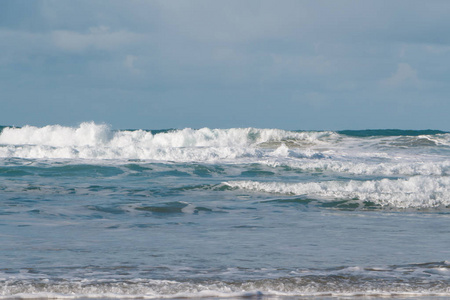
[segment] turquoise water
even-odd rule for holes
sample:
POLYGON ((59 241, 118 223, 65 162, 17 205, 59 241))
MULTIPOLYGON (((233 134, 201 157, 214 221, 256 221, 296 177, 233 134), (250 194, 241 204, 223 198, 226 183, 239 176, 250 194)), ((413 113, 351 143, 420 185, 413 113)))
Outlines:
POLYGON ((50 126, 42 127, 3 128, 0 137, 0 297, 4 299, 36 298, 213 298, 304 299, 381 298, 385 297, 434 299, 450 297, 450 134, 439 131, 406 131, 396 130, 319 132, 245 128, 241 129, 126 130, 115 131, 104 125, 84 123, 77 127, 50 126))

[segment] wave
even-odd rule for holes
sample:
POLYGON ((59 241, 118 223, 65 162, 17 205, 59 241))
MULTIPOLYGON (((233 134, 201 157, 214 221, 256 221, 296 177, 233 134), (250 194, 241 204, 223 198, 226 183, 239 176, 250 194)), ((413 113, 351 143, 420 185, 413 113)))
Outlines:
POLYGON ((417 136, 428 135, 445 134, 450 132, 438 130, 433 130, 429 129, 425 130, 410 130, 388 129, 379 129, 377 130, 369 129, 367 130, 342 130, 337 132, 340 134, 357 137, 372 137, 403 136, 417 136))
POLYGON ((91 123, 81 123, 78 127, 68 127, 57 125, 51 125, 43 127, 25 126, 20 128, 4 127, 0 134, 0 157, 36 158, 101 159, 136 159, 186 162, 187 161, 205 161, 232 160, 238 158, 257 158, 287 156, 295 158, 322 158, 339 153, 355 155, 372 155, 391 149, 426 148, 441 147, 450 149, 450 134, 438 131, 417 131, 407 135, 407 131, 395 136, 380 133, 367 135, 362 133, 352 134, 345 132, 319 131, 289 131, 277 129, 240 128, 220 129, 209 129, 211 128, 150 131, 146 130, 113 130, 105 124, 91 123))
POLYGON ((349 200, 361 202, 369 202, 382 207, 388 207, 404 209, 411 208, 421 209, 434 208, 450 208, 450 177, 434 177, 416 176, 406 179, 389 179, 358 181, 359 180, 341 181, 304 182, 296 183, 274 182, 242 181, 232 181, 226 182, 223 184, 235 189, 240 189, 258 192, 294 195, 303 195, 315 199, 345 200, 349 200))
POLYGON ((381 175, 388 176, 415 176, 419 175, 434 176, 450 176, 450 160, 430 161, 422 161, 424 160, 413 161, 406 159, 402 161, 388 161, 384 162, 372 161, 349 161, 333 159, 298 159, 292 160, 286 159, 281 161, 277 160, 271 160, 261 161, 261 163, 275 168, 288 168, 300 172, 324 173, 328 172, 342 174, 373 176, 381 175))
POLYGON ((304 144, 319 143, 321 139, 336 134, 328 132, 295 132, 273 129, 238 128, 226 129, 214 129, 204 128, 196 130, 188 128, 179 130, 156 132, 142 130, 124 131, 112 131, 108 125, 98 125, 94 123, 83 123, 78 127, 65 127, 58 125, 54 125, 42 127, 26 126, 19 128, 5 127, 0 134, 0 157, 45 158, 82 158, 105 159, 147 159, 185 161, 224 159, 231 159, 244 156, 259 156, 256 146, 266 143, 267 148, 270 143, 291 140, 304 144))
POLYGON ((33 279, 22 275, 17 278, 10 275, 8 279, 1 279, 0 299, 41 299, 45 298, 68 299, 90 298, 101 299, 141 299, 170 298, 176 299, 183 298, 230 298, 255 297, 259 299, 266 297, 328 297, 332 298, 347 297, 361 298, 366 297, 420 297, 431 296, 450 297, 450 289, 447 281, 450 271, 448 262, 435 262, 431 263, 378 267, 340 267, 332 269, 318 270, 291 270, 287 276, 273 278, 242 280, 237 279, 225 281, 215 279, 177 280, 160 280, 140 278, 120 279, 102 279, 76 278, 54 279, 35 275, 33 279))
POLYGON ((108 126, 104 124, 98 125, 94 123, 83 123, 78 127, 65 127, 58 125, 51 125, 43 127, 25 126, 21 128, 8 127, 4 128, 0 136, 0 143, 5 144, 28 144, 52 146, 95 146, 108 144, 120 146, 122 144, 127 142, 138 143, 150 143, 154 146, 175 147, 215 147, 248 146, 275 141, 294 140, 314 143, 324 137, 337 134, 330 132, 296 132, 277 129, 239 128, 223 129, 214 129, 204 128, 196 130, 189 128, 180 130, 158 131, 152 131, 142 130, 114 131, 108 126))

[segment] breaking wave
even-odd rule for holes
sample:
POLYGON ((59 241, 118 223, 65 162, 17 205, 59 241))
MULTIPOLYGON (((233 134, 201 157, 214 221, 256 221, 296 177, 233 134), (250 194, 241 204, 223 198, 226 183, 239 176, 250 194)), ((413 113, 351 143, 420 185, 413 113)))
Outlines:
MULTIPOLYGON (((78 127, 68 127, 57 125, 51 125, 43 127, 25 126, 21 128, 3 127, 0 133, 0 157, 38 158, 97 159, 136 159, 186 162, 191 161, 205 161, 230 160, 238 158, 263 158, 267 156, 301 158, 324 158, 337 153, 364 155, 382 155, 385 150, 391 148, 400 149, 420 147, 443 147, 447 149, 450 145, 450 134, 437 131, 423 131, 434 134, 420 135, 421 131, 414 132, 414 135, 404 135, 400 132, 395 136, 378 133, 367 136, 362 133, 352 134, 327 131, 289 131, 277 129, 238 128, 224 129, 190 129, 159 131, 137 130, 112 130, 108 125, 91 123, 81 123, 78 127)), ((408 130, 403 134, 411 134, 408 130)))
POLYGON ((274 182, 242 181, 233 181, 223 183, 231 188, 248 190, 258 192, 294 195, 304 195, 307 197, 336 200, 350 200, 366 202, 371 202, 382 207, 409 208, 450 208, 450 177, 445 177, 437 178, 431 177, 418 176, 405 179, 388 179, 361 181, 355 180, 341 181, 304 182, 296 183, 274 182))
POLYGON ((99 125, 92 123, 83 123, 78 127, 65 127, 58 125, 54 125, 42 127, 27 126, 20 128, 5 127, 0 135, 0 157, 43 158, 76 158, 99 159, 147 159, 185 161, 227 159, 245 156, 256 156, 260 155, 256 146, 261 145, 268 147, 275 142, 277 147, 281 141, 293 141, 300 145, 311 145, 321 143, 321 139, 336 138, 338 134, 330 132, 295 132, 273 129, 238 128, 226 129, 214 129, 204 128, 196 130, 189 128, 155 133, 143 130, 125 131, 113 131, 106 125, 99 125))
POLYGON ((68 299, 90 298, 101 299, 115 299, 196 298, 246 298, 301 297, 330 297, 334 298, 345 297, 414 297, 435 296, 446 297, 450 296, 450 289, 447 283, 449 272, 449 264, 445 262, 433 262, 431 263, 378 267, 340 267, 332 269, 316 270, 306 269, 292 270, 289 275, 281 277, 261 279, 218 281, 220 280, 160 280, 135 278, 126 280, 114 279, 77 279, 17 278, 1 279, 0 299, 41 299, 45 298, 68 299))

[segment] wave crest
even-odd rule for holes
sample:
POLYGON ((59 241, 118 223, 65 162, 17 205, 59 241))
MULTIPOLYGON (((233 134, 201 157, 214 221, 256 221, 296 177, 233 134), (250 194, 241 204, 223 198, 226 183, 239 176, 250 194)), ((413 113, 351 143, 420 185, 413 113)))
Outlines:
POLYGON ((0 157, 45 158, 81 158, 104 159, 154 159, 182 161, 198 160, 207 160, 221 158, 233 159, 239 156, 258 155, 255 151, 262 143, 279 143, 275 145, 280 147, 280 142, 294 140, 298 143, 319 143, 321 138, 325 138, 334 134, 327 132, 295 132, 273 129, 240 128, 224 129, 214 129, 204 128, 196 130, 189 128, 164 132, 153 133, 145 130, 127 131, 114 131, 107 125, 99 125, 92 123, 81 123, 78 127, 66 127, 58 125, 51 125, 43 127, 26 126, 21 128, 5 127, 0 134, 0 157))
POLYGON ((97 125, 93 123, 81 123, 78 128, 65 127, 58 125, 50 125, 43 127, 25 126, 21 128, 8 127, 4 128, 0 135, 0 144, 11 145, 35 145, 61 147, 68 146, 96 146, 107 143, 112 137, 112 133, 108 125, 97 125))
POLYGON ((450 207, 450 177, 445 177, 437 178, 420 176, 417 176, 406 179, 388 179, 361 181, 354 180, 346 181, 303 182, 297 183, 273 182, 241 181, 235 181, 225 182, 224 184, 232 188, 241 189, 258 192, 294 195, 303 195, 307 197, 337 200, 353 200, 365 202, 371 202, 383 207, 391 207, 403 209, 410 208, 446 208, 450 207))

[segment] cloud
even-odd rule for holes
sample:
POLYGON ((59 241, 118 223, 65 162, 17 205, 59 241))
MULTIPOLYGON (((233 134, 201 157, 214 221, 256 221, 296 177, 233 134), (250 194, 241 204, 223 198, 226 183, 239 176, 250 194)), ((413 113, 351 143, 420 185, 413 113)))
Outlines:
POLYGON ((2 53, 0 56, 0 65, 19 63, 32 63, 32 56, 45 55, 52 48, 48 40, 48 36, 46 34, 29 32, 17 30, 0 29, 0 48, 2 49, 2 53))
MULTIPOLYGON (((280 3, 266 0, 249 1, 231 0, 224 2, 198 0, 188 1, 128 1, 112 0, 107 2, 46 0, 34 2, 8 1, 9 6, 0 8, 0 75, 3 79, 0 88, 8 88, 17 101, 38 95, 42 102, 57 95, 73 95, 80 107, 96 102, 106 103, 114 99, 139 99, 148 106, 159 107, 167 101, 174 105, 198 106, 204 115, 213 115, 215 106, 233 100, 261 108, 261 116, 271 114, 275 109, 263 111, 264 106, 276 108, 279 100, 289 104, 289 111, 300 111, 309 117, 308 109, 334 107, 344 110, 357 110, 352 102, 368 103, 379 108, 390 100, 400 103, 402 98, 414 99, 418 103, 429 103, 431 98, 447 103, 450 89, 447 84, 450 68, 446 62, 450 57, 450 35, 445 33, 450 24, 450 2, 437 0, 427 7, 417 0, 381 1, 305 1, 287 0, 280 3)), ((173 116, 159 109, 161 113, 152 113, 156 119, 172 120, 173 116)), ((117 105, 118 116, 131 109, 131 105, 117 105)), ((247 119, 258 119, 255 114, 247 119)), ((287 122, 281 117, 277 122, 287 122)))
POLYGON ((106 26, 90 27, 88 32, 84 33, 76 32, 77 31, 60 30, 52 31, 51 36, 54 45, 63 50, 74 52, 82 52, 88 49, 105 50, 112 50, 126 46, 130 44, 133 44, 142 39, 142 35, 122 30, 113 32, 106 26))
POLYGON ((426 45, 425 48, 429 53, 434 54, 445 54, 449 52, 450 52, 450 46, 434 45, 426 45))
POLYGON ((405 63, 399 63, 396 72, 391 76, 381 81, 381 85, 388 87, 402 87, 406 86, 413 87, 418 87, 419 81, 416 70, 412 68, 409 64, 405 63))
POLYGON ((323 75, 331 73, 333 71, 333 67, 330 61, 325 57, 321 55, 312 56, 304 55, 289 55, 271 54, 275 70, 279 72, 291 74, 313 74, 311 73, 323 75))
POLYGON ((124 64, 125 68, 129 70, 132 74, 140 74, 143 72, 135 66, 136 60, 139 58, 133 55, 128 55, 125 57, 124 64))
MULTIPOLYGON (((29 64, 36 65, 37 62, 50 63, 57 56, 63 54, 72 54, 83 55, 87 61, 91 60, 95 58, 88 52, 92 50, 109 52, 111 54, 117 54, 121 57, 130 49, 145 49, 148 38, 146 35, 123 30, 111 31, 107 26, 92 27, 86 32, 81 32, 69 30, 56 30, 44 32, 37 32, 27 31, 20 29, 4 29, 0 28, 0 46, 2 50, 2 54, 0 57, 0 65, 12 64, 29 64)), ((66 60, 67 64, 71 60, 66 60)))

